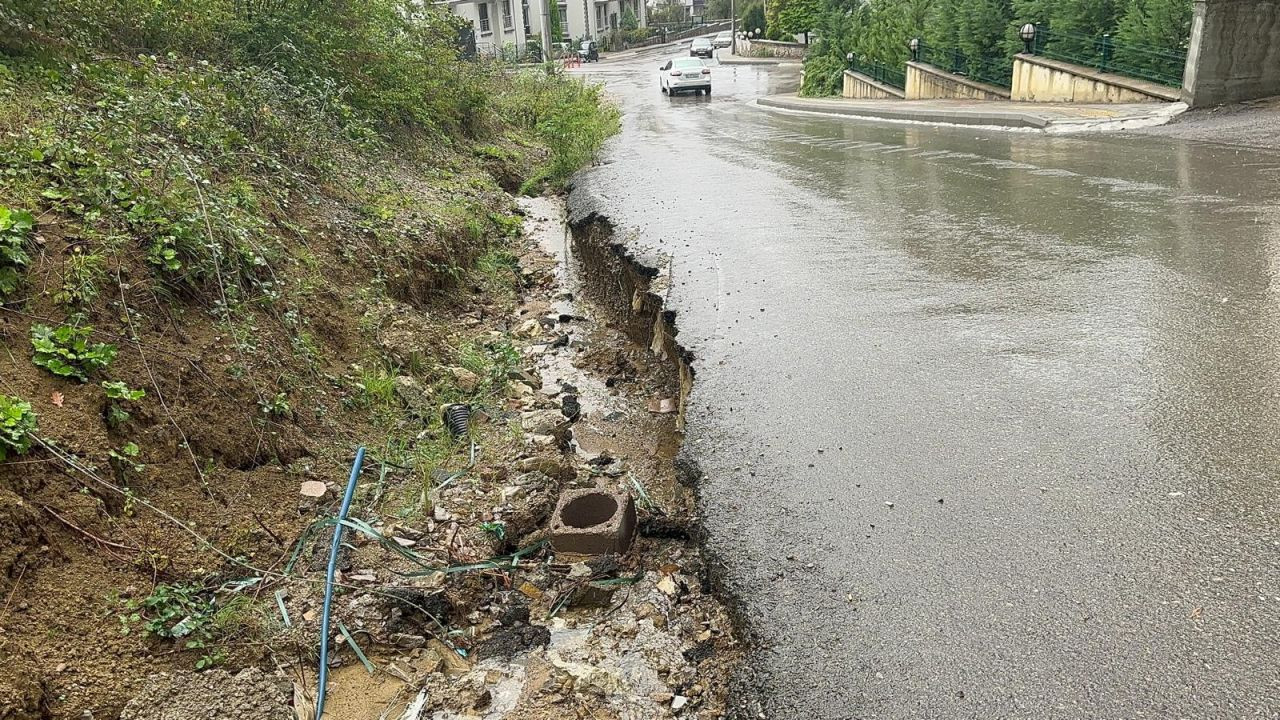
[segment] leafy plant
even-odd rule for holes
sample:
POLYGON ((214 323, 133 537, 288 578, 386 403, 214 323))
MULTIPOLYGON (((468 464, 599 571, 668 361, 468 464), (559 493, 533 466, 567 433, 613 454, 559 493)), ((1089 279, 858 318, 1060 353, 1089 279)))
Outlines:
POLYGON ((259 407, 262 414, 274 417, 285 417, 289 415, 291 410, 286 393, 280 392, 275 395, 271 398, 263 398, 259 400, 259 407))
POLYGON ((62 287, 54 297, 55 302, 68 306, 84 305, 93 301, 99 294, 98 284, 104 275, 103 268, 103 259, 101 255, 82 251, 77 247, 67 259, 63 270, 62 287))
POLYGON ((482 393, 505 387, 508 375, 519 366, 521 357, 519 351, 509 341, 499 340, 482 344, 473 342, 463 344, 458 350, 458 362, 464 368, 480 377, 481 385, 476 390, 482 393))
POLYGON ((145 633, 150 636, 181 641, 185 649, 203 651, 195 663, 196 670, 204 670, 223 663, 226 659, 225 649, 214 646, 233 635, 244 625, 246 612, 252 604, 248 598, 239 594, 219 603, 215 592, 195 583, 169 583, 156 585, 149 597, 125 602, 125 613, 119 616, 122 634, 128 634, 134 626, 140 624, 145 633))
POLYGON ((487 521, 481 524, 480 528, 500 541, 506 540, 506 528, 503 522, 487 521))
POLYGON ((30 447, 31 435, 37 428, 37 416, 30 404, 15 397, 0 394, 0 461, 5 460, 8 453, 25 454, 30 447))
POLYGON ((24 248, 35 225, 34 218, 30 212, 0 206, 0 300, 11 294, 19 287, 21 279, 19 271, 31 261, 24 248))
POLYGON ((136 475, 145 469, 145 464, 138 461, 140 450, 139 446, 133 442, 129 442, 117 449, 113 448, 108 450, 108 462, 116 478, 124 488, 125 501, 122 512, 126 516, 131 516, 137 503, 137 498, 129 486, 136 475))
POLYGON ((145 397, 146 393, 144 389, 130 389, 127 384, 121 381, 103 381, 101 384, 105 391, 108 399, 119 400, 135 401, 145 397))
POLYGON ((117 355, 117 347, 104 343, 90 343, 92 327, 77 327, 62 325, 55 329, 45 325, 34 325, 31 330, 31 341, 35 351, 33 363, 59 376, 75 378, 86 383, 89 374, 108 367, 117 355))
POLYGON ((111 459, 123 465, 130 467, 135 471, 141 472, 145 468, 145 464, 137 462, 137 458, 140 452, 139 446, 133 442, 128 442, 118 450, 114 449, 109 449, 108 454, 111 459))

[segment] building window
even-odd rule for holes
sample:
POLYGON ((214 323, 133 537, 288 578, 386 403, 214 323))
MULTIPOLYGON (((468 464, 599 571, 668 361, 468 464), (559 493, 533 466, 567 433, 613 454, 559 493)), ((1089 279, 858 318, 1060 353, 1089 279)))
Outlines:
POLYGON ((512 10, 511 5, 511 0, 503 0, 502 6, 503 24, 504 29, 508 29, 509 30, 513 28, 512 10))
POLYGON ((604 6, 600 4, 595 5, 596 15, 596 26, 597 30, 603 27, 604 23, 604 6))
POLYGON ((481 32, 490 32, 491 30, 488 7, 488 3, 482 3, 478 5, 479 15, 479 27, 481 32))
POLYGON ((558 5, 559 17, 563 41, 571 41, 571 34, 567 23, 568 13, 568 6, 565 2, 558 5))

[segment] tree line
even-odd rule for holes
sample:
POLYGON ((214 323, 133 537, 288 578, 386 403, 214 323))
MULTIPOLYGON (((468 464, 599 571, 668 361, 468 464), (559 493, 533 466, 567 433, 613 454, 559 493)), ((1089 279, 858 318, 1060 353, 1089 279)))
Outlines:
MULTIPOLYGON (((919 36, 929 47, 956 52, 975 61, 1011 62, 1012 55, 1023 50, 1016 31, 1023 23, 1035 23, 1050 31, 1054 49, 1083 57, 1099 52, 1098 39, 1107 34, 1114 40, 1119 59, 1137 68, 1168 72, 1175 61, 1163 52, 1186 50, 1193 10, 1193 0, 769 0, 762 13, 767 24, 766 37, 790 40, 795 34, 811 32, 817 39, 806 63, 806 92, 833 94, 838 92, 839 77, 847 52, 869 61, 900 67, 909 57, 908 40, 919 36)), ((741 16, 746 27, 749 13, 760 12, 753 4, 745 7, 741 16)))

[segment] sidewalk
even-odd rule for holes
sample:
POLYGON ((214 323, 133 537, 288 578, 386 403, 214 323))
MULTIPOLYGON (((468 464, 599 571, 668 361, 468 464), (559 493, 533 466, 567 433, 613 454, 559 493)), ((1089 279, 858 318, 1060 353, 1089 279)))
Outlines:
POLYGON ((1187 109, 1184 103, 1103 104, 1032 103, 1004 101, 933 100, 857 100, 838 98, 804 98, 791 94, 765 96, 757 101, 761 106, 783 110, 832 114, 858 118, 904 122, 981 126, 1009 129, 1035 130, 1047 133, 1060 133, 1125 130, 1163 125, 1187 109))
POLYGON ((723 65, 775 65, 802 64, 802 60, 797 58, 775 57, 752 57, 727 54, 727 51, 721 50, 716 53, 717 61, 723 65))

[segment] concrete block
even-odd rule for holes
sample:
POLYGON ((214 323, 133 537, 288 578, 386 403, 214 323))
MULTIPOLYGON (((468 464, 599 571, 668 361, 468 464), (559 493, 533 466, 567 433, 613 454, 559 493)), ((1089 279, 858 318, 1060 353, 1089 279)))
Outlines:
POLYGON ((636 529, 637 519, 633 498, 626 492, 611 492, 600 489, 564 490, 553 514, 550 529, 552 546, 558 552, 596 555, 601 554, 624 554, 629 547, 636 529))

